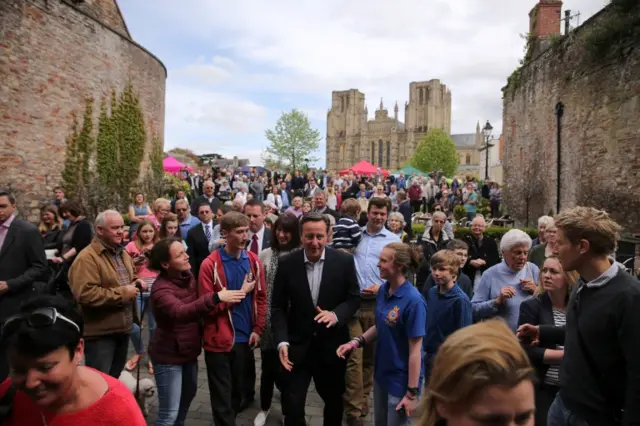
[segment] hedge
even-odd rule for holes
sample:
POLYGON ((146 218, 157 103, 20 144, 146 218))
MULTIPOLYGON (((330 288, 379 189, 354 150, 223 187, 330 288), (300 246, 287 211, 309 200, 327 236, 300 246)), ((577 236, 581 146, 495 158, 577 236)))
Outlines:
MULTIPOLYGON (((486 228, 484 235, 495 239, 500 240, 505 233, 514 228, 509 228, 494 226, 486 228)), ((454 234, 456 239, 461 239, 471 234, 471 229, 467 227, 454 227, 454 234)), ((538 230, 535 228, 515 228, 520 229, 525 232, 533 239, 538 238, 538 230)), ((412 224, 414 235, 420 235, 424 233, 425 229, 425 225, 421 224, 412 224)))

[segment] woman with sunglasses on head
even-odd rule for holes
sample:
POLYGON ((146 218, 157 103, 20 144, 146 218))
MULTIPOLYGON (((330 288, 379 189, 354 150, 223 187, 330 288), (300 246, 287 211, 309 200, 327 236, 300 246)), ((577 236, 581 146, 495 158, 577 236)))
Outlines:
POLYGON ((0 346, 6 352, 11 370, 9 379, 0 384, 1 405, 10 404, 11 412, 0 420, 1 426, 88 426, 145 426, 146 422, 138 405, 129 389, 116 379, 88 367, 80 366, 84 353, 83 326, 82 318, 71 303, 58 296, 39 295, 28 301, 22 306, 18 315, 9 318, 3 323, 0 338, 0 346))

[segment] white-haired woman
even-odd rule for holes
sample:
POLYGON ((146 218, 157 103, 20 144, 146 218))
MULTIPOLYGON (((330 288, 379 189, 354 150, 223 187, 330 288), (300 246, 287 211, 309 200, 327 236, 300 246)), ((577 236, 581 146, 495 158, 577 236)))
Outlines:
POLYGON ((503 236, 500 242, 500 250, 503 256, 502 262, 486 270, 479 280, 472 301, 473 312, 475 321, 499 317, 503 318, 514 332, 517 330, 519 312, 521 302, 534 294, 538 280, 539 268, 534 264, 527 261, 528 254, 532 244, 531 238, 524 232, 518 229, 512 229, 503 236))
POLYGON ((404 230, 406 226, 406 222, 402 213, 398 212, 393 212, 389 214, 387 222, 387 226, 389 230, 395 234, 400 238, 402 242, 407 243, 409 242, 408 233, 404 230))
POLYGON ((542 244, 546 244, 546 238, 545 234, 546 228, 554 226, 554 219, 551 217, 546 215, 542 216, 538 219, 538 237, 535 238, 532 243, 532 247, 542 244))

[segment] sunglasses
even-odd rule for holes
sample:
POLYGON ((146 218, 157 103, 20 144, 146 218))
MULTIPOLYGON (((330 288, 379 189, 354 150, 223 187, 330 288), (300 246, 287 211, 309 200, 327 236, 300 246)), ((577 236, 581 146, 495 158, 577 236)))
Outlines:
POLYGON ((23 321, 26 321, 27 325, 33 328, 44 328, 52 326, 59 320, 64 321, 72 325, 80 334, 80 327, 73 321, 59 313, 54 307, 46 307, 37 309, 25 315, 16 315, 8 318, 3 324, 0 332, 0 336, 4 338, 16 332, 23 321))

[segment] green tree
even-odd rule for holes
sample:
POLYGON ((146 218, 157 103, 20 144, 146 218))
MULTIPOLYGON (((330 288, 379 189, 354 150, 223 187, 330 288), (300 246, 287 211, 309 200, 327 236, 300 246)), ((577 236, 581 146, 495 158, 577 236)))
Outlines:
POLYGON ((122 199, 126 199, 130 198, 130 190, 140 176, 140 166, 144 156, 146 142, 147 138, 143 113, 137 97, 134 92, 132 85, 129 82, 121 95, 115 112, 112 111, 112 116, 115 120, 118 141, 119 163, 120 167, 118 172, 119 182, 119 191, 122 199))
POLYGON ((80 170, 77 141, 78 137, 78 122, 77 117, 74 112, 71 128, 71 131, 66 140, 66 147, 64 167, 62 173, 62 181, 68 198, 73 198, 76 196, 78 190, 80 174, 80 170))
POLYGON ((155 136, 152 140, 152 147, 150 155, 150 166, 152 174, 154 179, 162 180, 164 173, 163 163, 164 159, 163 145, 162 141, 159 137, 155 136))
POLYGON ((443 130, 437 129, 432 129, 427 134, 425 138, 419 142, 416 150, 411 160, 411 165, 426 172, 431 172, 441 170, 446 176, 450 177, 454 175, 457 169, 458 163, 458 157, 455 144, 451 138, 443 130))
POLYGON ((83 119, 83 124, 77 139, 77 144, 80 166, 80 181, 83 186, 88 184, 90 177, 90 164, 95 142, 93 136, 93 99, 88 97, 85 101, 85 111, 83 119))
MULTIPOLYGON (((98 174, 101 185, 108 187, 113 187, 116 183, 117 179, 118 157, 118 144, 114 130, 113 120, 108 114, 106 101, 103 100, 100 111, 98 132, 96 144, 96 170, 98 174)), ((112 109, 114 107, 112 102, 112 109)))
POLYGON ((265 135, 270 142, 262 156, 263 161, 267 162, 269 160, 288 165, 295 169, 301 165, 308 162, 313 162, 318 159, 310 155, 318 149, 321 138, 319 130, 312 129, 309 119, 305 113, 294 108, 290 113, 283 113, 276 123, 275 128, 266 130, 265 135))

